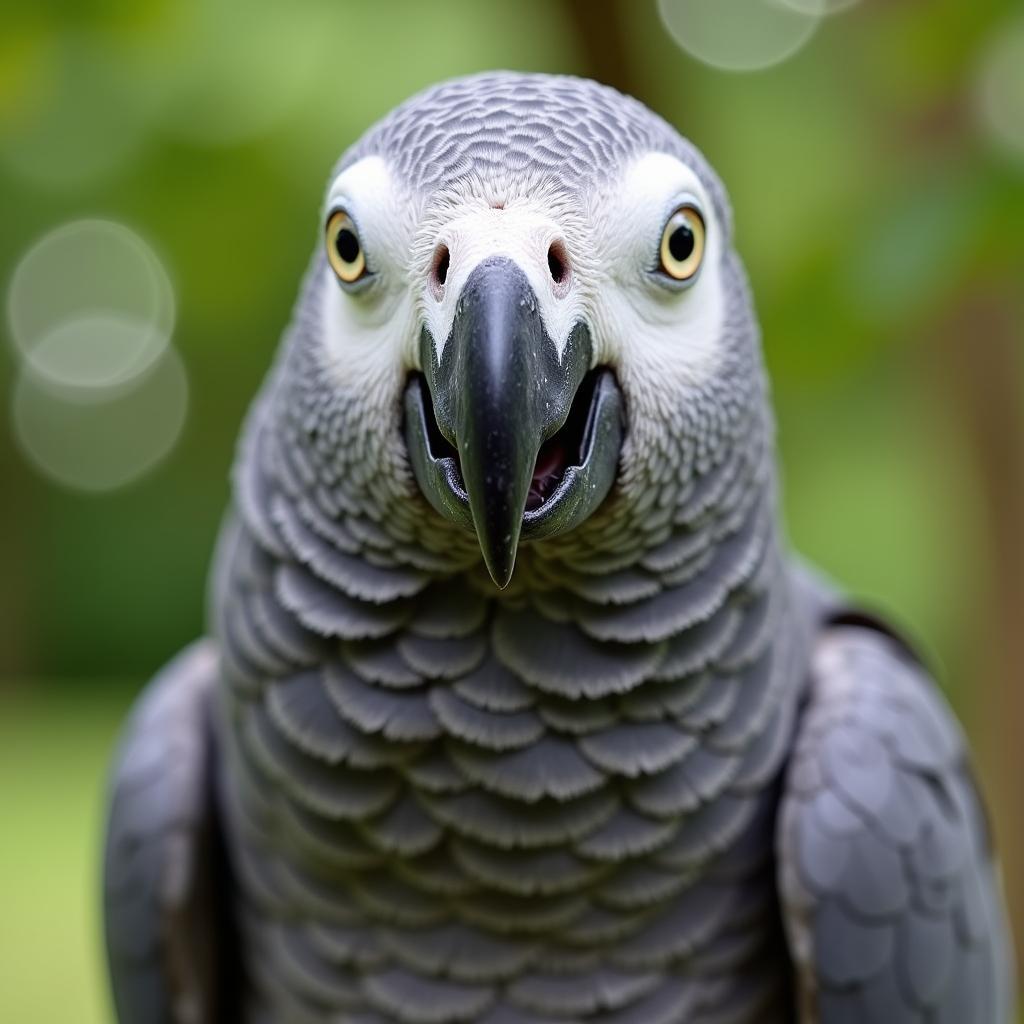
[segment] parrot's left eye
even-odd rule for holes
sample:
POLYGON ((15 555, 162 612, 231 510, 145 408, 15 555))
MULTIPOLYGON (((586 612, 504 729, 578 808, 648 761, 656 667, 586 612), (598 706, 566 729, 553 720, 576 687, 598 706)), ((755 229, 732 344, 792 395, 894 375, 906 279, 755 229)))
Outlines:
POLYGON ((663 274, 676 281, 685 282, 694 278, 701 265, 705 247, 705 224, 700 214, 693 206, 685 205, 676 210, 665 225, 659 250, 660 270, 663 274))
POLYGON ((327 223, 326 236, 327 253, 329 261, 335 273, 343 284, 353 284, 360 280, 367 272, 366 260, 356 227, 350 216, 343 210, 338 210, 331 215, 327 223))

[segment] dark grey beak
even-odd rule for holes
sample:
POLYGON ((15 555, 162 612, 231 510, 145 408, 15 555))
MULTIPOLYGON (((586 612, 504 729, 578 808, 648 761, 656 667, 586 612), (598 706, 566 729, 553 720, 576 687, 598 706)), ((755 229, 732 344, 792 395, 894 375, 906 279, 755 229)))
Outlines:
MULTIPOLYGON (((594 441, 598 432, 592 404, 610 395, 609 387, 585 389, 589 403, 577 413, 579 439, 573 444, 550 441, 558 451, 537 461, 543 447, 565 425, 591 365, 590 332, 580 323, 571 331, 561 356, 542 322, 536 297, 523 271, 509 258, 493 257, 478 265, 469 277, 458 300, 453 326, 438 362, 433 339, 424 329, 420 355, 429 396, 412 384, 406 395, 407 442, 420 485, 435 507, 459 521, 472 520, 488 571, 499 587, 507 586, 512 574, 521 533, 533 512, 540 520, 565 483, 569 468, 582 469, 584 440, 594 441), (561 474, 547 475, 544 467, 562 457, 561 474), (433 423, 429 422, 427 400, 433 405, 433 423)), ((614 397, 615 438, 610 472, 606 471, 597 501, 603 498, 614 478, 621 435, 621 419, 617 388, 606 370, 614 397)), ((578 521, 581 501, 569 502, 570 518, 578 521)), ((557 523, 547 529, 541 524, 537 536, 555 531, 557 523)), ((595 506, 592 489, 585 514, 595 506)))

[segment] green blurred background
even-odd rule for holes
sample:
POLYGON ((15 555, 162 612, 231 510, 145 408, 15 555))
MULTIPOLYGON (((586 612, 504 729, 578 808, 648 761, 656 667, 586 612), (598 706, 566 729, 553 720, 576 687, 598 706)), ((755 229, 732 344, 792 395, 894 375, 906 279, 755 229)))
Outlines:
POLYGON ((68 1, 7 9, 0 23, 0 279, 6 282, 37 238, 67 222, 95 216, 126 224, 153 248, 172 282, 178 311, 172 342, 184 363, 189 387, 185 429, 168 457, 129 485, 95 494, 55 484, 14 425, 22 364, 10 345, 0 352, 0 892, 0 1021, 89 1023, 109 1020, 98 929, 98 863, 105 765, 120 719, 147 675, 203 628, 203 588, 239 422, 271 358, 318 230, 320 194, 333 160, 366 126, 413 91, 444 77, 497 66, 595 76, 639 96, 697 142, 720 172, 733 198, 740 247, 755 289, 776 396, 789 530, 796 545, 872 605, 892 615, 925 652, 967 726, 990 796, 1019 929, 1024 935, 1024 808, 1018 792, 1024 761, 1024 478, 1024 8, 1010 0, 792 0, 794 7, 838 6, 800 50, 769 69, 722 71, 677 46, 653 2, 522 1, 504 4, 293 0, 289 3, 68 1))

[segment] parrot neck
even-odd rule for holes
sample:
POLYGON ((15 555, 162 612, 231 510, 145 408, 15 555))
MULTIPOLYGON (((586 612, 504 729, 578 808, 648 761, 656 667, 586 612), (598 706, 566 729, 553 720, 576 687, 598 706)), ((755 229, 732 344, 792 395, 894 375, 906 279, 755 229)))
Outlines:
POLYGON ((427 525, 389 513, 357 453, 382 441, 326 417, 305 428, 293 405, 286 417, 270 401, 253 413, 236 475, 236 515, 224 533, 212 594, 225 694, 223 797, 229 842, 243 894, 254 976, 277 978, 287 998, 302 999, 294 963, 316 964, 318 1000, 333 1000, 328 982, 338 974, 338 1012, 369 1011, 413 980, 424 985, 443 961, 443 998, 467 1000, 500 987, 512 964, 556 963, 561 986, 592 994, 619 963, 640 964, 654 985, 699 986, 729 939, 742 898, 743 950, 729 961, 740 977, 776 984, 786 971, 762 951, 785 948, 773 902, 772 835, 778 779, 790 741, 806 658, 804 636, 778 546, 769 432, 758 418, 728 446, 645 463, 646 491, 628 482, 580 534, 526 548, 515 586, 499 593, 480 571, 471 545, 421 543, 427 525), (332 958, 348 952, 284 948, 278 938, 341 935, 371 963, 395 950, 399 966, 380 975, 371 1001, 332 958), (304 930, 288 929, 297 905, 302 906, 304 930), (325 472, 326 452, 348 460, 325 472), (694 966, 679 974, 681 950, 694 966))

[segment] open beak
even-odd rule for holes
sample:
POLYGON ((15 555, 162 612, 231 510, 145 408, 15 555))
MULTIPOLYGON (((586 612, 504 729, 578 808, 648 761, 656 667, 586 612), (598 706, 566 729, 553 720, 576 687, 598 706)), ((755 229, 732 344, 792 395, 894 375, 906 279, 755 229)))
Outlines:
POLYGON ((411 379, 405 395, 406 439, 415 474, 424 494, 441 513, 475 530, 486 566, 498 587, 506 587, 512 575, 520 538, 547 536, 570 528, 591 514, 614 483, 622 437, 621 395, 610 369, 590 370, 592 348, 589 330, 580 322, 570 332, 561 355, 545 329, 534 292, 519 265, 505 257, 491 257, 474 268, 459 297, 452 329, 438 361, 434 341, 425 327, 420 340, 423 377, 411 379))

